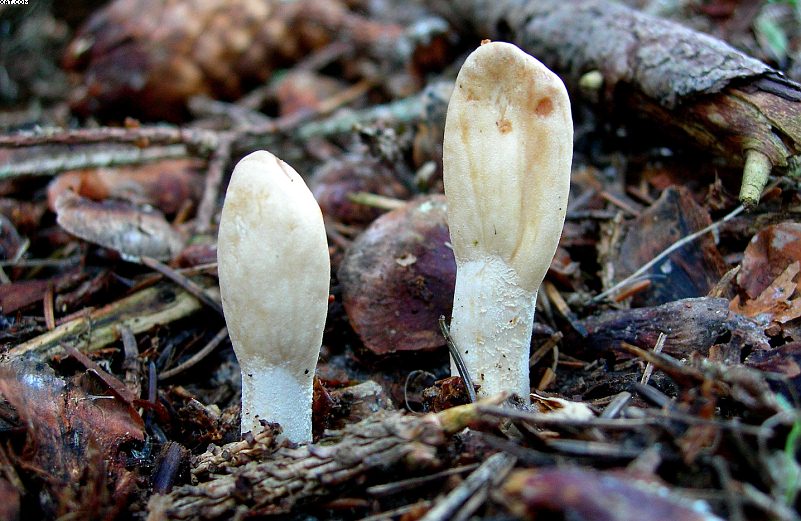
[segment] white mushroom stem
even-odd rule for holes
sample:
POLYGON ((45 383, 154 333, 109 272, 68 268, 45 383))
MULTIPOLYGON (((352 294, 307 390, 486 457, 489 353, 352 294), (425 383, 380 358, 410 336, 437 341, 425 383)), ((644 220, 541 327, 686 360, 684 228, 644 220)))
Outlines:
POLYGON ((244 157, 234 169, 225 200, 218 234, 218 268, 223 308, 231 340, 242 371, 242 433, 260 428, 260 419, 281 424, 285 437, 294 442, 311 441, 311 419, 314 372, 322 340, 329 290, 330 266, 326 235, 320 209, 303 180, 291 167, 268 152, 260 151, 244 157))
MULTIPOLYGON (((481 385, 479 396, 489 396, 502 391, 513 392, 528 400, 529 388, 528 358, 537 292, 557 248, 566 212, 572 152, 572 120, 567 92, 560 79, 539 62, 513 45, 505 43, 489 43, 481 46, 468 57, 458 76, 447 114, 443 155, 445 191, 448 202, 448 222, 457 265, 457 277, 451 326, 451 335, 474 382, 481 385)), ((452 362, 452 374, 458 374, 452 362)))
MULTIPOLYGON (((515 393, 524 398, 529 395, 529 347, 533 325, 537 290, 532 292, 522 288, 517 273, 498 256, 488 257, 458 264, 451 329, 451 336, 459 349, 472 379, 482 386, 478 394, 483 397, 495 395, 503 391, 515 393)), ((452 360, 452 374, 458 375, 455 364, 452 360)))

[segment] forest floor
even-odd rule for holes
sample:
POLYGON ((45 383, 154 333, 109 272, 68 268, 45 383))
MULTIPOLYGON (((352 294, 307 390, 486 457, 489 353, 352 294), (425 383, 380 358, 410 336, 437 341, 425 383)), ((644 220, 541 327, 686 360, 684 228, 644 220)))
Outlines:
POLYGON ((801 4, 789 1, 691 0, 383 1, 129 0, 0 4, 0 519, 227 519, 272 516, 288 519, 570 519, 603 520, 799 519, 801 416, 801 169, 801 4), (569 205, 559 247, 539 292, 530 355, 531 406, 503 396, 472 402, 460 377, 450 375, 449 352, 440 317, 451 318, 456 269, 447 229, 442 180, 444 121, 453 82, 464 59, 485 39, 510 41, 534 56, 565 80, 572 103, 574 146, 569 205), (304 177, 324 214, 332 271, 327 320, 314 383, 313 442, 296 446, 284 440, 276 423, 240 437, 241 378, 220 305, 216 239, 226 185, 238 159, 264 148, 293 166, 304 177))

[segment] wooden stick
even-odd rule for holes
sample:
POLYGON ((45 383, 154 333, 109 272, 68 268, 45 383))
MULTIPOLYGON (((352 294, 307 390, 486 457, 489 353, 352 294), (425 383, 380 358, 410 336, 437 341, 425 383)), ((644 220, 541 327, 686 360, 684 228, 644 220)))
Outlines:
POLYGON ((117 340, 120 336, 119 327, 127 327, 135 334, 141 333, 159 325, 165 325, 187 316, 199 310, 202 305, 195 297, 169 283, 162 283, 139 291, 120 300, 92 312, 87 316, 83 316, 63 324, 48 332, 10 349, 6 356, 12 358, 31 356, 41 360, 47 360, 64 353, 61 343, 71 343, 80 347, 83 352, 96 351, 117 340))

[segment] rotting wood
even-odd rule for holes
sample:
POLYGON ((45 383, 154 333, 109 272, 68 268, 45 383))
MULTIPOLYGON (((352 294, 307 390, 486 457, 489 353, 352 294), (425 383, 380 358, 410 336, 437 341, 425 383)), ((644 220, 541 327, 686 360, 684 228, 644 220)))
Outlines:
MULTIPOLYGON (((355 484, 362 476, 378 471, 385 473, 403 469, 433 468, 438 465, 437 448, 445 444, 450 436, 483 417, 477 404, 468 404, 434 414, 412 416, 397 412, 380 412, 356 424, 349 425, 341 431, 330 432, 318 444, 279 448, 274 453, 260 461, 250 461, 249 457, 241 458, 241 466, 230 463, 248 452, 242 441, 236 443, 227 464, 219 456, 227 454, 225 450, 213 449, 210 455, 201 455, 195 460, 203 471, 196 476, 203 476, 209 469, 207 462, 213 462, 213 467, 224 471, 222 475, 210 474, 211 480, 199 484, 179 487, 168 495, 152 497, 149 504, 149 521, 192 519, 206 520, 240 518, 250 515, 287 513, 298 503, 322 499, 355 484)), ((268 451, 273 438, 271 433, 265 436, 256 435, 250 442, 258 453, 268 451)), ((500 397, 485 400, 480 404, 499 403, 500 397)))
POLYGON ((185 317, 199 310, 203 306, 194 296, 170 283, 160 283, 154 286, 149 287, 83 316, 63 324, 53 330, 12 348, 5 356, 12 358, 32 356, 40 360, 46 360, 64 353, 61 342, 69 342, 77 346, 84 352, 96 351, 117 340, 120 336, 119 327, 127 327, 136 335, 158 325, 164 325, 185 317))
POLYGON ((222 447, 212 444, 207 451, 193 458, 191 471, 192 481, 195 485, 200 481, 205 481, 228 474, 233 474, 237 468, 251 462, 266 458, 278 449, 277 438, 280 428, 277 424, 267 423, 262 430, 256 433, 246 433, 241 441, 229 443, 222 447))
POLYGON ((626 352, 620 348, 623 342, 650 349, 656 342, 661 333, 667 334, 664 352, 679 358, 687 356, 694 351, 705 353, 721 337, 731 335, 732 341, 739 348, 746 347, 766 350, 769 346, 768 340, 756 324, 745 317, 729 310, 727 299, 702 297, 678 300, 659 306, 618 311, 610 311, 597 316, 587 318, 580 322, 586 328, 587 336, 581 339, 576 335, 568 335, 567 342, 584 352, 626 357, 626 352))
MULTIPOLYGON (((543 0, 524 2, 516 0, 438 0, 433 4, 457 27, 477 37, 513 41, 564 76, 566 82, 576 89, 585 73, 601 72, 598 96, 606 106, 621 114, 632 114, 687 136, 699 146, 736 165, 745 165, 748 152, 762 153, 773 167, 792 170, 793 158, 801 152, 801 86, 765 64, 738 51, 722 41, 666 20, 659 19, 606 0, 543 0)), ((746 206, 753 206, 761 188, 753 189, 753 181, 746 179, 740 196, 746 206)))

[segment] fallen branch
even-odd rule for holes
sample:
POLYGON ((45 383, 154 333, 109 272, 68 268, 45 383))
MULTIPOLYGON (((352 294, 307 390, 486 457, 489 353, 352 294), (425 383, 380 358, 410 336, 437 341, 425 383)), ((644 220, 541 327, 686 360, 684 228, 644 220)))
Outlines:
POLYGON ((69 145, 48 145, 22 149, 13 149, 5 153, 0 148, 0 181, 22 176, 49 176, 59 172, 70 170, 139 164, 159 160, 184 158, 191 155, 185 145, 178 144, 143 148, 131 144, 127 145, 114 144, 110 145, 93 143, 76 147, 69 145))
MULTIPOLYGON (((264 455, 272 443, 271 436, 255 436, 250 450, 243 442, 233 443, 231 452, 214 448, 206 455, 202 455, 196 460, 203 470, 195 476, 205 476, 211 466, 220 470, 222 474, 211 474, 210 480, 195 486, 182 486, 165 496, 153 496, 149 504, 149 521, 188 519, 235 519, 248 516, 288 513, 296 503, 322 499, 358 483, 360 478, 371 472, 426 468, 438 465, 437 448, 445 444, 450 436, 483 417, 478 404, 468 404, 425 416, 411 416, 398 412, 378 413, 341 431, 331 433, 317 444, 280 448, 269 456, 264 455), (243 456, 255 452, 260 454, 259 462, 243 456), (240 467, 231 462, 235 458, 241 461, 240 467), (224 456, 230 453, 230 461, 224 461, 224 456)), ((480 403, 499 403, 500 397, 480 403)))
POLYGON ((120 327, 128 327, 133 334, 141 333, 159 325, 164 325, 185 317, 199 310, 202 305, 194 296, 170 283, 161 283, 137 292, 118 301, 61 325, 55 329, 10 349, 5 356, 13 358, 31 356, 38 360, 47 360, 64 353, 63 343, 71 343, 85 353, 96 351, 117 340, 120 336, 120 327))

